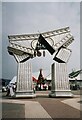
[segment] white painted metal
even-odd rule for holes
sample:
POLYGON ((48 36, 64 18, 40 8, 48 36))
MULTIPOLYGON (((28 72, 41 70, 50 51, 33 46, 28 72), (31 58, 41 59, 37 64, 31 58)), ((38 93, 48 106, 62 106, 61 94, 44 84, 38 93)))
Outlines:
POLYGON ((33 94, 35 96, 33 92, 32 83, 33 85, 32 80, 32 67, 31 63, 28 63, 27 61, 23 63, 18 63, 18 69, 17 80, 17 84, 16 97, 21 97, 22 95, 25 96, 29 97, 29 94, 31 97, 31 94, 33 98, 33 94))
MULTIPOLYGON (((30 34, 16 35, 9 35, 8 37, 10 42, 11 41, 17 41, 30 40, 34 40, 38 39, 39 35, 39 33, 35 34, 30 34)), ((47 32, 41 33, 42 34, 44 38, 48 38, 54 36, 55 36, 63 34, 70 32, 69 27, 64 27, 66 28, 63 28, 51 31, 47 32)))
POLYGON ((67 47, 71 44, 74 39, 72 35, 69 33, 67 34, 65 35, 67 36, 65 36, 59 41, 55 44, 54 44, 53 48, 56 50, 57 50, 61 47, 67 47))
POLYGON ((70 57, 72 51, 70 49, 62 48, 61 48, 57 54, 56 53, 54 60, 56 58, 60 61, 67 63, 70 57))
POLYGON ((17 62, 21 62, 25 59, 27 58, 28 60, 29 56, 28 54, 21 55, 21 56, 14 54, 14 56, 17 62))
MULTIPOLYGON (((11 42, 10 41, 9 47, 10 47, 23 52, 26 53, 33 55, 34 54, 34 50, 31 48, 31 44, 29 45, 25 44, 25 46, 23 46, 21 42, 21 44, 17 43, 19 44, 11 42)), ((18 51, 17 54, 19 54, 18 51)))
MULTIPOLYGON (((15 48, 15 53, 17 49, 18 50, 22 51, 22 52, 30 54, 29 56, 32 55, 34 55, 34 50, 36 47, 36 43, 37 45, 38 39, 40 34, 28 34, 24 35, 10 35, 8 36, 10 44, 9 43, 9 47, 13 48, 14 50, 15 48)), ((74 40, 72 35, 70 33, 69 27, 64 28, 60 29, 47 32, 41 33, 42 35, 49 44, 55 51, 57 50, 62 46, 66 47, 74 40)), ((17 51, 18 53, 16 54, 19 54, 19 52, 17 51)), ((13 52, 12 50, 11 52, 13 52)))
POLYGON ((32 90, 32 69, 31 71, 32 67, 31 69, 31 63, 28 63, 27 61, 23 63, 18 63, 18 70, 17 81, 18 79, 17 86, 17 91, 21 91, 19 90, 23 91, 32 90))
MULTIPOLYGON (((54 56, 64 62, 67 62, 70 56, 71 52, 70 50, 66 49, 72 42, 74 39, 72 35, 70 33, 69 27, 65 27, 65 28, 60 29, 47 32, 42 33, 34 34, 15 35, 10 35, 8 36, 9 40, 9 48, 8 50, 10 54, 14 55, 14 56, 18 63, 18 71, 17 80, 17 88, 16 95, 17 97, 23 95, 27 96, 28 95, 32 95, 33 92, 32 87, 32 70, 31 66, 26 63, 28 62, 20 63, 18 62, 20 62, 25 59, 28 58, 28 59, 32 57, 33 57, 36 47, 39 37, 40 34, 44 37, 44 40, 46 40, 48 44, 47 43, 47 47, 49 45, 51 50, 52 48, 53 50, 52 54, 54 54, 54 52, 57 52, 56 56, 54 56)), ((59 63, 55 62, 52 66, 52 87, 51 96, 72 96, 72 94, 70 92, 70 88, 69 88, 67 72, 66 63, 59 63)))
POLYGON ((51 68, 52 72, 52 87, 50 95, 51 97, 55 97, 57 96, 60 97, 58 96, 72 97, 71 91, 70 90, 69 81, 67 71, 67 64, 65 63, 58 63, 56 62, 52 64, 52 70, 51 68))

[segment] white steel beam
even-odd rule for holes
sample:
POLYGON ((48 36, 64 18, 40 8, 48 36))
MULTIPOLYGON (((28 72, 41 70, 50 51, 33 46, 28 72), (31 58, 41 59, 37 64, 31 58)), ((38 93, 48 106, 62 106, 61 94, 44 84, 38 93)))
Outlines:
POLYGON ((34 54, 34 50, 31 48, 30 47, 28 48, 25 47, 14 43, 10 43, 9 47, 11 48, 10 51, 12 52, 16 51, 15 52, 17 51, 17 54, 19 54, 17 50, 21 51, 22 52, 26 53, 30 55, 33 55, 34 54), (13 49, 13 50, 12 51, 12 49, 13 49))
POLYGON ((58 50, 61 46, 66 47, 67 47, 71 44, 74 39, 72 35, 69 33, 65 36, 65 37, 58 42, 59 43, 54 44, 53 48, 56 50, 58 50))
MULTIPOLYGON (((9 35, 8 37, 10 42, 11 41, 17 41, 30 40, 34 40, 38 39, 39 35, 39 33, 35 34, 31 34, 17 35, 9 35)), ((70 32, 69 27, 65 27, 65 28, 60 29, 47 32, 41 33, 42 34, 44 38, 46 38, 58 35, 64 34, 70 32)))

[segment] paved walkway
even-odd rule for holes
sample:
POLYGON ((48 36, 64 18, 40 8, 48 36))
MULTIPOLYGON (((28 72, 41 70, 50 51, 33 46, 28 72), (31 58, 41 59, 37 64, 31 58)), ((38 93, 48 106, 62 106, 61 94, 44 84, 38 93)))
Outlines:
MULTIPOLYGON (((77 98, 67 99, 63 98, 38 98, 40 97, 33 99, 20 99, 22 100, 18 99, 17 100, 15 99, 3 99, 3 103, 2 107, 4 105, 5 108, 5 105, 9 103, 10 104, 11 102, 12 106, 12 107, 9 108, 11 109, 4 108, 6 113, 7 114, 3 114, 3 116, 4 118, 9 117, 10 119, 11 115, 13 119, 15 117, 20 118, 21 116, 21 115, 26 118, 80 118, 80 107, 79 109, 80 103, 78 101, 81 99, 77 98), (14 116, 13 117, 13 112, 14 114, 15 115, 15 112, 18 112, 19 115, 14 116), (21 105, 19 106, 24 105, 21 107, 18 106, 18 108, 17 105, 21 105), (15 110, 15 105, 17 108, 15 110), (13 108, 14 110, 14 111, 12 110, 13 108), (19 111, 16 110, 20 109, 19 110, 19 111), (20 110, 20 114, 19 113, 20 110)), ((0 101, 1 103, 1 99, 0 101)), ((8 108, 8 105, 7 106, 8 108)))
POLYGON ((41 93, 40 93, 36 93, 39 95, 35 98, 29 99, 11 99, 4 97, 3 96, 3 100, 0 99, 0 103, 2 102, 2 114, 3 118, 49 118, 51 120, 54 118, 65 118, 65 119, 66 120, 66 118, 75 118, 73 119, 78 118, 80 118, 80 102, 81 104, 80 100, 81 100, 79 95, 75 95, 74 98, 49 98, 46 94, 45 92, 43 96, 41 91, 41 93))

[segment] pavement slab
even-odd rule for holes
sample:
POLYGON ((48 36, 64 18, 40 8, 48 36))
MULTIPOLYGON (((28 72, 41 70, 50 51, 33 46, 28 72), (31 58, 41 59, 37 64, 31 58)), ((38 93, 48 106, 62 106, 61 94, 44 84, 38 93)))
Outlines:
POLYGON ((79 105, 80 99, 81 98, 75 98, 71 99, 67 99, 62 101, 62 103, 64 103, 76 109, 81 110, 80 107, 80 103, 79 105))
POLYGON ((29 102, 26 102, 25 107, 25 118, 29 118, 27 117, 32 118, 51 118, 51 117, 46 111, 40 104, 41 103, 31 101, 27 101, 29 102))
POLYGON ((2 118, 24 118, 25 116, 25 106, 23 104, 11 103, 2 103, 2 118))

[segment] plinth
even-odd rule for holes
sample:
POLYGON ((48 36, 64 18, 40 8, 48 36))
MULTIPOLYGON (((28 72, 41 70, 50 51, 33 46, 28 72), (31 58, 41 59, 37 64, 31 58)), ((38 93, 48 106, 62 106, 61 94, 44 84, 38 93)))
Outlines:
POLYGON ((32 86, 33 85, 32 82, 32 67, 31 63, 28 63, 27 61, 23 63, 18 63, 18 67, 17 70, 18 68, 17 79, 17 88, 16 92, 15 97, 36 97, 36 95, 34 93, 32 86))
POLYGON ((73 97, 73 96, 70 89, 69 81, 67 71, 67 64, 65 63, 60 63, 56 62, 52 64, 52 84, 51 93, 48 95, 51 97, 73 97))

